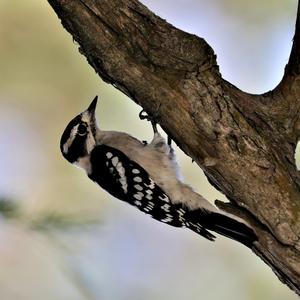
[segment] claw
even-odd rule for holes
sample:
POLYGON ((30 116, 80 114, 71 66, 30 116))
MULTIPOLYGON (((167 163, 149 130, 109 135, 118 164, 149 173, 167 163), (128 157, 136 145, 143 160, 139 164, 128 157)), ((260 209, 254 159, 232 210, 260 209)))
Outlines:
POLYGON ((149 113, 148 115, 144 109, 139 113, 139 117, 142 121, 143 120, 147 119, 146 120, 151 122, 154 133, 157 133, 158 132, 157 127, 157 123, 155 119, 157 118, 154 117, 149 115, 149 113))
POLYGON ((154 133, 157 133, 158 132, 157 127, 157 123, 155 121, 151 120, 151 122, 154 133))

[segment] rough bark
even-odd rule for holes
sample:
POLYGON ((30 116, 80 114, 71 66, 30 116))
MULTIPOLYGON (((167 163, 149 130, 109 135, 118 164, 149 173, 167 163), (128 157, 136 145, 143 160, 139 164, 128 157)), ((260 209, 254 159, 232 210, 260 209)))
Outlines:
POLYGON ((262 95, 253 95, 245 93, 222 78, 217 65, 214 52, 205 40, 177 29, 149 11, 146 7, 136 0, 48 0, 61 20, 63 25, 80 45, 80 51, 103 80, 114 85, 151 114, 156 113, 158 108, 159 123, 172 138, 204 171, 210 182, 227 196, 231 203, 227 204, 216 202, 219 207, 242 217, 254 227, 258 235, 259 239, 252 250, 271 267, 279 278, 300 296, 300 179, 295 163, 294 154, 300 131, 299 113, 300 109, 300 31, 299 10, 292 52, 282 81, 274 90, 262 95))

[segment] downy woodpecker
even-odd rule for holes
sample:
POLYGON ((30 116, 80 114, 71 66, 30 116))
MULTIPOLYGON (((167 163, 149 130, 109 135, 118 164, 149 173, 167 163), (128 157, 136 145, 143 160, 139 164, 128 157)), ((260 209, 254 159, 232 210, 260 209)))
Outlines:
POLYGON ((148 145, 142 142, 128 134, 123 132, 101 130, 97 125, 95 115, 97 96, 89 107, 69 122, 61 138, 60 148, 63 155, 69 162, 76 165, 85 170, 89 178, 95 182, 113 196, 134 206, 144 213, 151 215, 154 219, 172 226, 188 228, 212 241, 216 238, 210 231, 215 232, 240 242, 251 248, 253 243, 257 238, 253 230, 242 220, 219 210, 182 181, 180 177, 174 151, 161 135, 155 129, 153 140, 148 145))

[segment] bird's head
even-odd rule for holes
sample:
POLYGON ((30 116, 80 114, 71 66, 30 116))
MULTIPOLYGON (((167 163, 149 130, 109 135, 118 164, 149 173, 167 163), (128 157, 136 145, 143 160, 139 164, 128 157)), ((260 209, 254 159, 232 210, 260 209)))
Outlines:
POLYGON ((70 163, 74 163, 78 162, 80 158, 84 158, 86 156, 90 154, 96 143, 96 135, 97 127, 95 115, 95 111, 97 103, 97 95, 87 109, 77 116, 71 120, 65 129, 61 138, 60 144, 60 148, 63 155, 70 163))

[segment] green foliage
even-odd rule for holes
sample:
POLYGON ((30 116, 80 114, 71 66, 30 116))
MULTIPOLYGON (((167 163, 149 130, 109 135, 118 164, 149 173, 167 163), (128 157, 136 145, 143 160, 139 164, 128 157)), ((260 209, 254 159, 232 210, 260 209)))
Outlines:
POLYGON ((10 219, 15 218, 19 215, 19 207, 17 203, 10 199, 4 198, 0 198, 0 214, 6 218, 10 219))
POLYGON ((30 229, 38 231, 44 231, 59 230, 64 231, 72 229, 79 230, 85 229, 91 226, 99 225, 99 219, 95 219, 87 217, 80 215, 77 216, 73 215, 68 215, 60 214, 52 212, 49 212, 40 216, 36 219, 33 219, 30 223, 30 229))

